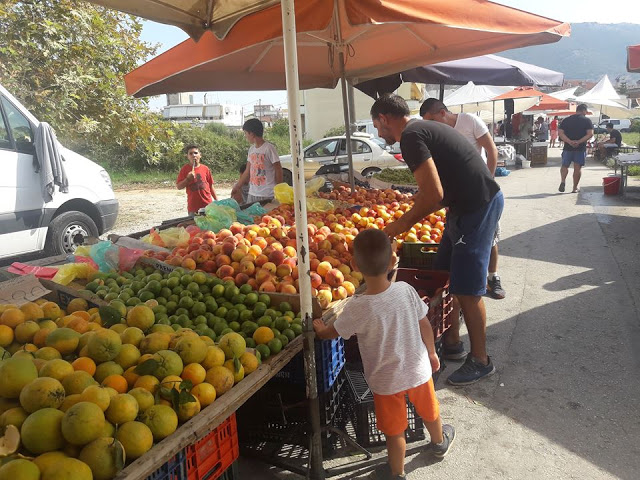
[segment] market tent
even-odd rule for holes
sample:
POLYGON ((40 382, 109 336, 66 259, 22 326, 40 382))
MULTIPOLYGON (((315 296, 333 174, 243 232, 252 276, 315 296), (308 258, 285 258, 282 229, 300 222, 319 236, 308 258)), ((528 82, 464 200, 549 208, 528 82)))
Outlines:
MULTIPOLYGON (((449 110, 455 113, 464 112, 480 113, 482 119, 489 122, 493 122, 494 114, 496 118, 503 118, 505 111, 505 101, 500 99, 494 100, 500 95, 512 91, 514 87, 487 86, 485 85, 479 86, 471 82, 466 85, 461 87, 445 97, 443 101, 449 110)), ((514 109, 513 113, 519 113, 535 105, 539 102, 540 97, 536 95, 529 95, 531 96, 514 99, 514 109)))
POLYGON ((496 97, 495 100, 516 99, 529 97, 533 95, 539 98, 539 102, 535 105, 527 109, 530 111, 543 111, 552 110, 569 109, 569 103, 550 96, 536 90, 531 87, 519 87, 511 91, 503 94, 496 97))
POLYGON ((575 97, 575 91, 576 91, 578 87, 570 87, 570 88, 553 92, 548 93, 548 95, 557 99, 562 100, 567 100, 575 97))
POLYGON ((611 118, 629 118, 635 114, 626 107, 624 97, 621 97, 615 90, 607 75, 605 75, 593 88, 584 94, 573 99, 575 102, 587 104, 598 108, 599 112, 599 116, 606 115, 611 118))
POLYGON ((627 46, 627 71, 634 73, 640 73, 640 45, 636 45, 632 46, 627 46))
POLYGON ((382 93, 389 93, 395 90, 403 82, 414 82, 428 84, 455 85, 463 85, 471 81, 476 85, 511 86, 538 85, 551 86, 562 85, 565 77, 562 73, 495 55, 485 55, 438 63, 409 69, 399 73, 364 82, 354 86, 375 99, 382 93))

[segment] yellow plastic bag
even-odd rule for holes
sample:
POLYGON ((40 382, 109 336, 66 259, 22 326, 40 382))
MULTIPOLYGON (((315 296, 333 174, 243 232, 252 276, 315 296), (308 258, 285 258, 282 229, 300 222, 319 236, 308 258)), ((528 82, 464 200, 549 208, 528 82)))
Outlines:
POLYGON ((77 247, 74 253, 77 256, 90 257, 90 253, 91 247, 90 245, 82 245, 77 247))
POLYGON ((149 235, 146 236, 141 239, 143 242, 163 247, 171 248, 178 247, 183 247, 188 245, 190 238, 190 234, 182 227, 172 227, 165 230, 159 231, 152 229, 149 235))
POLYGON ((290 205, 294 203, 294 196, 292 187, 285 183, 280 183, 274 187, 274 196, 277 201, 281 204, 286 204, 290 205))
POLYGON ((306 182, 305 187, 306 192, 306 196, 309 197, 317 194, 318 191, 325 185, 326 181, 323 176, 318 176, 313 178, 306 182))
POLYGON ((330 200, 314 197, 306 197, 307 210, 313 212, 326 212, 333 211, 335 208, 334 204, 330 200))
POLYGON ((97 270, 87 263, 74 263, 70 264, 65 264, 58 268, 58 271, 55 275, 52 280, 57 283, 63 285, 67 285, 77 278, 86 279, 90 278, 97 270))

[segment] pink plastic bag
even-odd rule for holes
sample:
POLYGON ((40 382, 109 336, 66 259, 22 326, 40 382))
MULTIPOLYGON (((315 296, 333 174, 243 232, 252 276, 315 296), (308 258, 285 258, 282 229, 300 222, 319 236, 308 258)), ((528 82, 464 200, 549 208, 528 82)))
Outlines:
POLYGON ((144 254, 144 250, 136 249, 131 249, 124 247, 120 247, 119 258, 119 267, 120 271, 128 271, 133 268, 139 258, 144 254))

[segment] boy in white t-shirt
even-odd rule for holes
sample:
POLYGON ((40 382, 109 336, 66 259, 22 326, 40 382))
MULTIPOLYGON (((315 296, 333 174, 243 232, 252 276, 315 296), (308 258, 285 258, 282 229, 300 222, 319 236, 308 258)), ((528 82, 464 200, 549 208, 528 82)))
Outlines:
POLYGON ((404 282, 391 283, 387 276, 393 265, 391 246, 387 235, 379 229, 368 229, 359 233, 354 240, 354 257, 357 268, 363 274, 366 284, 366 293, 353 297, 332 325, 326 327, 321 319, 314 320, 313 325, 318 337, 322 339, 357 336, 364 369, 364 375, 373 394, 378 429, 385 433, 388 456, 388 463, 384 469, 374 472, 374 477, 384 479, 404 479, 404 460, 406 448, 405 431, 408 425, 405 398, 406 394, 425 424, 431 438, 429 448, 436 457, 445 457, 455 438, 455 430, 451 425, 442 425, 431 372, 438 371, 440 364, 435 349, 433 331, 427 316, 428 307, 419 297, 414 288, 404 282))
POLYGON ((265 141, 263 137, 264 127, 260 119, 254 118, 246 121, 243 126, 243 131, 247 140, 251 145, 248 152, 247 168, 232 189, 231 196, 236 197, 240 194, 244 185, 249 185, 249 191, 247 197, 247 203, 252 203, 269 200, 274 197, 274 186, 282 182, 283 176, 282 168, 276 148, 272 143, 265 141))

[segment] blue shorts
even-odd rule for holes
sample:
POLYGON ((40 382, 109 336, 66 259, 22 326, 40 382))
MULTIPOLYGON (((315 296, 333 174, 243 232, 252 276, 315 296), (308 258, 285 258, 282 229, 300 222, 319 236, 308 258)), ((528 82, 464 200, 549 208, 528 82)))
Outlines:
POLYGON ((578 151, 572 151, 562 150, 562 167, 569 167, 573 161, 576 165, 584 166, 586 162, 586 150, 578 151))
POLYGON ((447 217, 446 227, 434 263, 434 269, 450 271, 450 292, 455 295, 483 296, 486 292, 488 265, 498 222, 501 216, 504 205, 503 193, 499 190, 490 202, 485 206, 474 212, 460 215, 449 213, 447 217))

